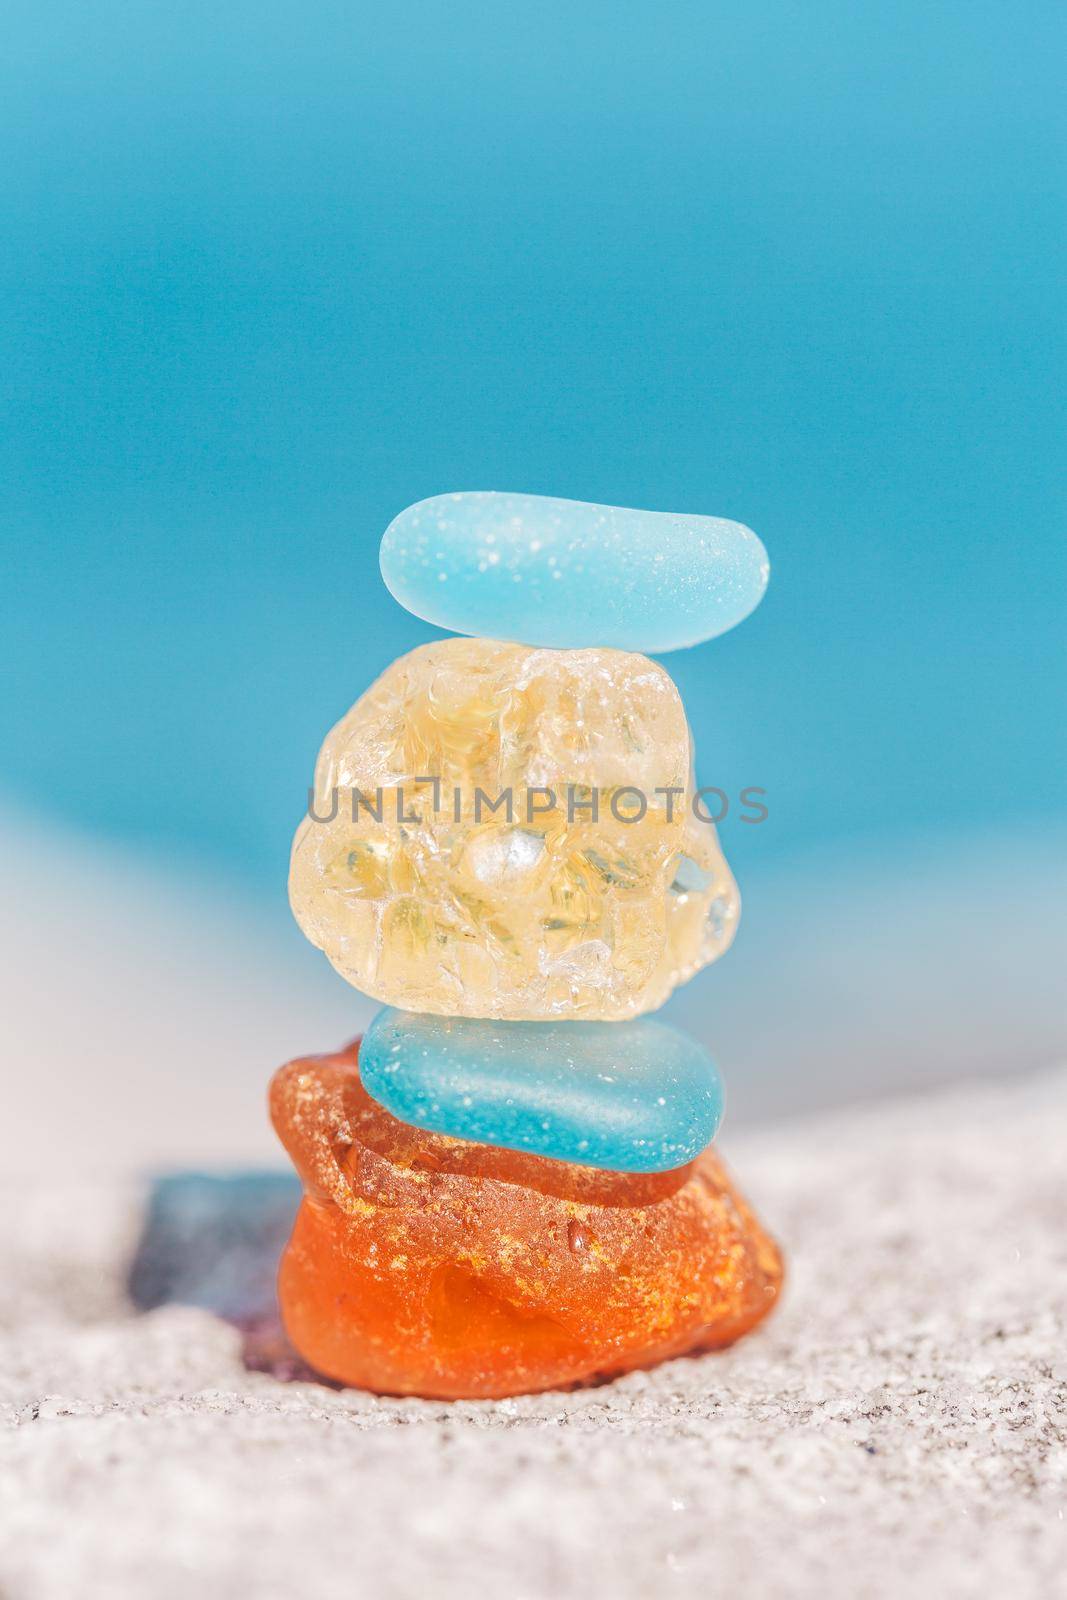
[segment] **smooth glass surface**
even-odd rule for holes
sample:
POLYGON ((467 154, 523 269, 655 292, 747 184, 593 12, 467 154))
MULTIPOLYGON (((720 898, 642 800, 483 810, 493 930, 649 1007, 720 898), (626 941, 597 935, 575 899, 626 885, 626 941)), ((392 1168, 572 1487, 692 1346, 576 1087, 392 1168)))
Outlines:
POLYGON ((454 632, 559 648, 612 646, 630 651, 661 653, 704 642, 732 628, 757 606, 768 584, 769 564, 761 541, 743 524, 715 517, 640 510, 518 493, 464 492, 434 496, 409 507, 393 520, 382 539, 381 572, 393 596, 414 615, 454 632))
POLYGON ((416 1126, 452 1136, 620 1172, 655 1172, 680 1166, 697 1156, 715 1136, 723 1111, 723 1086, 711 1057, 695 1040, 668 1025, 644 1020, 621 1023, 502 1023, 464 1018, 450 1019, 386 1009, 374 1019, 360 1047, 359 1068, 366 1091, 400 1119, 416 1126))

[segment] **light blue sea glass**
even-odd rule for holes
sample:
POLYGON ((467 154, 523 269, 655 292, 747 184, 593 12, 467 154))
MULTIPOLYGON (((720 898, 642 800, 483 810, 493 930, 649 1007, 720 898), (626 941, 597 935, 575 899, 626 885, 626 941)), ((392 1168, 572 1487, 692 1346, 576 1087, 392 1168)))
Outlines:
POLYGON ((365 1090, 401 1120, 438 1133, 618 1172, 658 1172, 682 1165, 698 1155, 713 1138, 722 1116, 722 1084, 711 1058, 697 1042, 671 1027, 654 1021, 550 1023, 504 1022, 427 1015, 390 1009, 377 1014, 360 1046, 359 1067, 365 1090))
POLYGON ((762 599, 770 572, 765 549, 755 533, 739 523, 713 517, 642 511, 531 495, 475 491, 436 496, 411 505, 390 524, 381 542, 381 573, 392 595, 413 614, 452 632, 559 648, 607 646, 648 654, 690 647, 727 631, 748 615, 762 599))

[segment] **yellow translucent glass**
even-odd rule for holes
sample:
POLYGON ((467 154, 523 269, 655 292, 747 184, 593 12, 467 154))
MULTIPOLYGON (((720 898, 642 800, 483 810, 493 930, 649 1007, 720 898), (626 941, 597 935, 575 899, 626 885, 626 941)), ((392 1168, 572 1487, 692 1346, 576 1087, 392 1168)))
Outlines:
POLYGON ((316 767, 314 812, 296 830, 290 877, 290 900, 300 927, 350 983, 385 1003, 423 1012, 509 1019, 577 1018, 619 1020, 659 1007, 675 987, 726 949, 736 928, 739 897, 711 826, 692 813, 692 742, 678 690, 662 667, 641 656, 611 649, 549 650, 480 639, 453 638, 423 646, 395 662, 327 736, 316 767), (588 810, 594 790, 599 813, 588 810))

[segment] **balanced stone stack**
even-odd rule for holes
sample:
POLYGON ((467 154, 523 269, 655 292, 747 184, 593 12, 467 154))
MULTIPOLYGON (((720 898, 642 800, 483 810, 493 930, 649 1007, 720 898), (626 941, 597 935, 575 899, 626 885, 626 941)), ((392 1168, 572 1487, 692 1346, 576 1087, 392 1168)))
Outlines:
POLYGON ((271 1115, 307 1191, 281 1267, 280 1298, 289 1337, 312 1367, 335 1379, 386 1393, 490 1398, 586 1381, 735 1339, 771 1309, 781 1284, 781 1258, 709 1149, 722 1114, 722 1087, 712 1060, 692 1038, 643 1017, 730 945, 738 920, 738 895, 695 781, 692 741, 679 693, 665 670, 639 651, 664 652, 707 640, 738 622, 760 601, 769 571, 761 542, 740 524, 513 495, 467 492, 413 505, 386 530, 380 560, 387 587, 414 614, 467 636, 433 642, 397 660, 329 734, 320 752, 310 806, 294 840, 289 894, 299 925, 351 984, 386 1004, 360 1043, 283 1067, 272 1084, 271 1115))

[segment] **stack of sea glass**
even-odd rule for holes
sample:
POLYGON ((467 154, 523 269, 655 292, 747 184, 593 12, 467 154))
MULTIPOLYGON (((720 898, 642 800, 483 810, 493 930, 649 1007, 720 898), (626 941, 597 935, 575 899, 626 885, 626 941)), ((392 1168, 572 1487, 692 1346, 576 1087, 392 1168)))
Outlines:
POLYGON ((428 644, 395 661, 325 739, 307 812, 294 840, 290 892, 299 925, 349 982, 387 1005, 357 1045, 285 1066, 272 1083, 272 1117, 307 1190, 282 1266, 279 1291, 287 1331, 303 1357, 325 1375, 378 1391, 450 1397, 499 1396, 581 1382, 734 1340, 770 1310, 781 1284, 781 1258, 709 1148, 721 1118, 722 1088, 713 1062, 696 1040, 643 1016, 729 945, 738 917, 738 896, 694 776, 692 741, 678 689, 648 655, 701 642, 740 621, 762 597, 768 570, 760 540, 737 523, 483 492, 442 496, 409 508, 384 535, 381 568, 390 591, 415 614, 465 635, 428 644))

